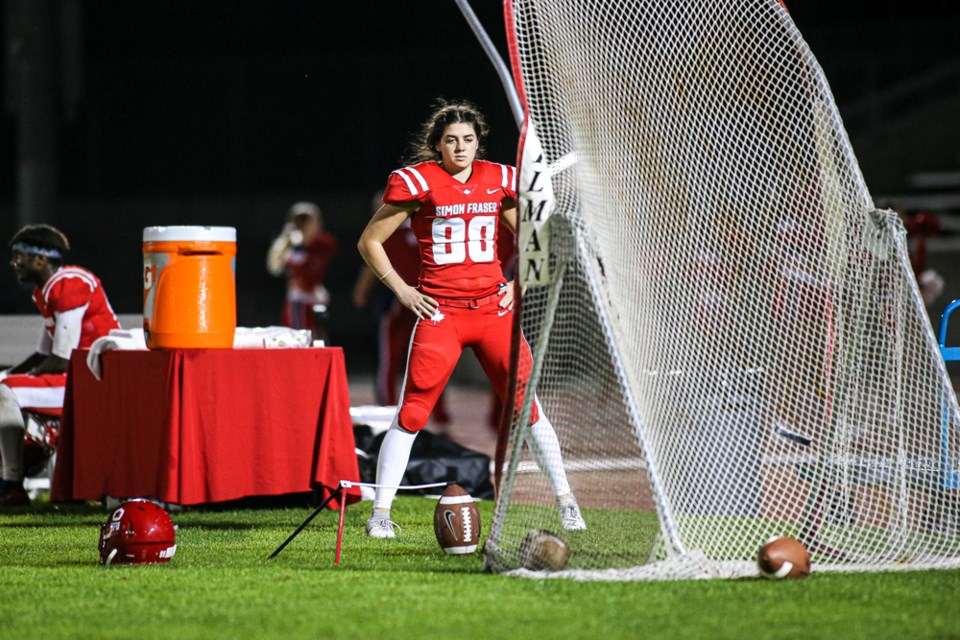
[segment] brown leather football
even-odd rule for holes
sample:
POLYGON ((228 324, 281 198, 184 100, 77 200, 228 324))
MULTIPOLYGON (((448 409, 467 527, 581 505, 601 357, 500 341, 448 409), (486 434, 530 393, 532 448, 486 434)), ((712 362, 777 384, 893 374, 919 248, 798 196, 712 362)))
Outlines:
POLYGON ((569 548, 563 539, 553 532, 546 530, 530 530, 521 543, 519 551, 520 560, 523 567, 535 571, 558 571, 564 569, 569 559, 570 553, 569 548))
POLYGON ((803 544, 791 537, 776 537, 771 539, 760 548, 757 559, 758 567, 764 577, 774 579, 801 579, 809 575, 811 569, 809 553, 803 544))
POLYGON ((447 487, 439 499, 434 515, 434 528, 439 545, 447 554, 456 555, 470 554, 476 552, 481 531, 480 515, 474 499, 459 485, 453 484, 447 487))

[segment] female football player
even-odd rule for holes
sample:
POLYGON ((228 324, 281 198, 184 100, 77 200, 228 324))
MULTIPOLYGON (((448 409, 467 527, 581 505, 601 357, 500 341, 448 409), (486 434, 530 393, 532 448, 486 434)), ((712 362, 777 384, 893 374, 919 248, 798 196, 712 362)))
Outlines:
MULTIPOLYGON (((497 251, 497 230, 500 219, 513 231, 517 224, 515 168, 481 160, 488 129, 484 116, 470 103, 440 103, 424 124, 417 139, 410 165, 390 173, 382 204, 362 233, 357 247, 368 266, 417 319, 411 339, 401 400, 392 424, 384 437, 378 461, 376 498, 366 530, 374 538, 394 538, 396 524, 390 520, 390 508, 403 475, 417 434, 425 425, 436 400, 451 375, 465 347, 471 347, 501 400, 507 392, 514 292, 505 279, 497 251), (417 238, 421 260, 419 283, 410 284, 398 275, 382 245, 408 219, 417 238)), ((547 473, 556 494, 562 526, 570 531, 586 528, 563 468, 559 442, 552 426, 535 401, 531 416, 532 450, 541 468, 547 473)), ((526 341, 522 343, 520 371, 530 371, 531 355, 526 341)))

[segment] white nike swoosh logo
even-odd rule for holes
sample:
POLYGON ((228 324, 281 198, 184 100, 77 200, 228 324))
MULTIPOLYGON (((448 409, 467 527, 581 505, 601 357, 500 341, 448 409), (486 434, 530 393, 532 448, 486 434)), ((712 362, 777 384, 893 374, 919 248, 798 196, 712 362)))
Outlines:
POLYGON ((503 309, 505 310, 498 311, 497 315, 501 317, 508 313, 509 313, 510 310, 508 309, 503 309))
POLYGON ((443 516, 446 524, 451 533, 456 540, 458 537, 457 532, 454 526, 453 527, 452 519, 455 514, 455 512, 449 509, 444 511, 443 516))
POLYGON ((490 190, 492 189, 487 189, 486 191, 488 195, 493 194, 499 191, 501 189, 497 188, 497 189, 490 190))

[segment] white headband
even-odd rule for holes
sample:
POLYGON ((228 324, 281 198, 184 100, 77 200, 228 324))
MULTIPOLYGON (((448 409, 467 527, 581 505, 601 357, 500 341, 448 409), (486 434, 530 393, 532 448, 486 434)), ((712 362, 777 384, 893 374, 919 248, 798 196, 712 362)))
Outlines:
POLYGON ((22 242, 18 242, 13 244, 11 248, 13 251, 17 251, 28 254, 44 256, 49 258, 62 259, 61 253, 55 249, 48 249, 33 245, 30 245, 22 242))

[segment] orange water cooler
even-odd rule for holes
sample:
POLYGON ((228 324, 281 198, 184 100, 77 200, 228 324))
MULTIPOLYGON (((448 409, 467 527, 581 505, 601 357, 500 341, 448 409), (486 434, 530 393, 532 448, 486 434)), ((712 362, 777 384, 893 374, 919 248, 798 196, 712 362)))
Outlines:
POLYGON ((158 226, 145 228, 143 234, 144 274, 144 307, 143 326, 147 346, 151 349, 232 348, 236 324, 235 264, 236 248, 236 229, 232 227, 198 226, 158 226))

